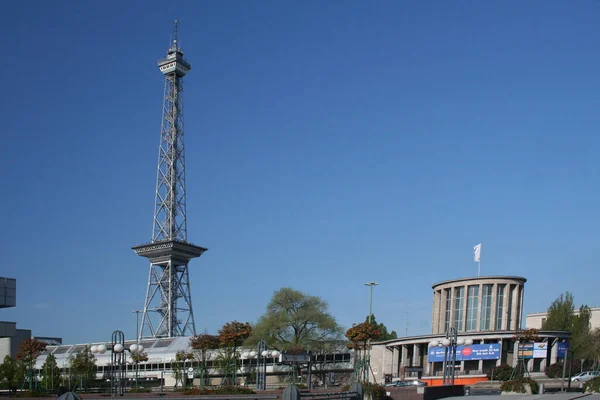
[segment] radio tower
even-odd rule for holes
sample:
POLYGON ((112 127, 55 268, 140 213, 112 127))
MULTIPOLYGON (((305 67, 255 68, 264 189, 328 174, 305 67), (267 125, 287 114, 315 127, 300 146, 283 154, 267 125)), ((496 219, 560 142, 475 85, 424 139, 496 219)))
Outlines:
POLYGON ((165 76, 165 84, 158 164, 152 242, 131 248, 139 255, 148 259, 150 264, 147 288, 143 311, 142 323, 136 339, 153 338, 167 338, 192 335, 196 335, 191 296, 188 269, 189 261, 202 255, 207 249, 187 242, 186 198, 183 115, 183 78, 192 67, 184 58, 178 42, 177 29, 177 21, 175 21, 173 40, 166 57, 158 62, 159 69, 165 76))

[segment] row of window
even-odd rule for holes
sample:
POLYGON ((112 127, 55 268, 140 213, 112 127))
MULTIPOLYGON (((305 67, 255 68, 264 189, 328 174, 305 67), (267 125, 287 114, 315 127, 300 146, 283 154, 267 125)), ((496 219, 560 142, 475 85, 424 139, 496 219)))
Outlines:
MULTIPOLYGON (((445 300, 444 317, 444 331, 446 331, 452 326, 458 331, 473 331, 478 330, 478 317, 480 294, 480 285, 471 285, 467 287, 466 300, 465 297, 465 287, 450 288, 444 290, 445 300), (452 319, 452 306, 454 302, 454 315, 452 319), (462 323, 465 321, 465 311, 466 313, 466 324, 462 323)), ((511 312, 513 308, 509 306, 507 310, 504 310, 504 302, 507 286, 506 284, 498 284, 496 290, 495 318, 492 321, 492 301, 494 286, 491 284, 481 285, 482 290, 481 297, 481 313, 479 317, 479 330, 503 330, 504 312, 508 311, 507 320, 509 324, 512 318, 511 312)), ((512 304, 513 291, 508 289, 508 305, 512 304)))

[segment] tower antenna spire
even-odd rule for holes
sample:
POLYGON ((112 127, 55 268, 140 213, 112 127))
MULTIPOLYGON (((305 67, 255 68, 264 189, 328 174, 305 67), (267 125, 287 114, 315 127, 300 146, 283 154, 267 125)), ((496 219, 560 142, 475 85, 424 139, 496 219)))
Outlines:
POLYGON ((178 21, 176 18, 174 21, 174 27, 173 40, 173 44, 175 48, 179 48, 178 41, 178 21))

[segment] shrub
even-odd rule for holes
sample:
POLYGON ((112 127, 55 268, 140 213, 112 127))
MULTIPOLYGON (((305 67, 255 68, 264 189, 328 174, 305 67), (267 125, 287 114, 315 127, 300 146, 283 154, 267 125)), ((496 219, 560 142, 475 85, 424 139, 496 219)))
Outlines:
POLYGON ((584 392, 596 393, 600 393, 600 377, 597 377, 589 381, 584 384, 584 392))
POLYGON ((499 366, 494 368, 487 373, 488 378, 491 379, 501 381, 508 381, 510 378, 513 371, 513 367, 509 365, 505 364, 503 364, 499 366))
POLYGON ((386 397, 386 391, 384 387, 380 385, 373 383, 367 382, 365 383, 364 384, 364 391, 365 395, 370 395, 371 399, 372 400, 384 400, 386 397))
POLYGON ((341 390, 342 392, 346 392, 349 391, 350 387, 350 386, 351 385, 347 384, 343 386, 342 385, 341 390))
POLYGON ((224 386, 213 390, 194 388, 186 390, 183 394, 191 396, 210 395, 216 395, 239 394, 256 394, 252 389, 248 388, 232 386, 224 386))
POLYGON ((526 377, 506 381, 502 383, 501 388, 502 391, 505 392, 526 393, 525 384, 529 384, 531 389, 532 394, 539 394, 539 387, 538 383, 534 380, 530 378, 526 377))
POLYGON ((224 386, 217 388, 214 392, 214 393, 219 395, 224 394, 256 394, 254 393, 256 392, 249 388, 244 387, 232 386, 224 386))
POLYGON ((151 392, 151 389, 149 388, 132 388, 128 390, 128 393, 147 393, 151 392))
POLYGON ((555 363, 545 368, 545 373, 547 377, 552 378, 560 378, 562 377, 563 369, 563 364, 562 362, 560 363, 555 363))
MULTIPOLYGON (((576 360, 567 360, 566 373, 568 377, 570 367, 572 376, 582 371, 594 369, 593 362, 588 360, 584 361, 583 366, 580 360, 574 359, 576 360)), ((552 364, 546 368, 545 373, 550 378, 562 378, 563 370, 563 365, 562 361, 557 363, 552 364)))

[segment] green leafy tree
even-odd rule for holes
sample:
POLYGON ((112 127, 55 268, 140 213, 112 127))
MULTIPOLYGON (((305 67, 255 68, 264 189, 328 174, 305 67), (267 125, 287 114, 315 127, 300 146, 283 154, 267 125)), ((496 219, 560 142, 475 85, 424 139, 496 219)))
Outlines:
POLYGON ((548 314, 546 320, 542 325, 542 330, 555 330, 570 331, 572 327, 573 317, 575 308, 574 303, 574 297, 568 290, 564 295, 562 294, 552 302, 551 306, 547 310, 548 314))
POLYGON ((34 373, 34 369, 35 363, 40 354, 45 350, 46 344, 42 342, 38 341, 34 339, 26 339, 19 345, 19 349, 15 358, 22 363, 25 369, 29 384, 29 390, 32 391, 33 389, 34 373))
MULTIPOLYGON (((382 323, 377 323, 375 315, 373 313, 371 323, 374 324, 381 333, 380 333, 379 337, 378 337, 372 340, 377 341, 383 341, 388 340, 397 339, 397 334, 395 330, 390 331, 389 333, 387 327, 382 323)), ((365 322, 369 322, 369 316, 367 316, 365 320, 365 322)))
POLYGON ((23 382, 25 374, 25 366, 20 362, 14 359, 7 355, 0 366, 0 384, 5 388, 12 392, 16 392, 23 382))
POLYGON ((189 361, 190 363, 194 358, 194 354, 191 352, 180 351, 176 353, 175 361, 171 363, 171 367, 174 373, 175 381, 175 387, 176 389, 181 382, 182 387, 185 387, 185 381, 187 374, 186 370, 189 361))
POLYGON ((552 303, 548 310, 548 315, 546 320, 542 326, 542 330, 558 330, 567 331, 571 333, 570 347, 573 351, 575 359, 586 359, 595 357, 588 344, 591 339, 590 323, 591 315, 591 309, 586 305, 581 306, 578 313, 575 312, 574 296, 568 290, 564 295, 562 294, 556 299, 552 303))
POLYGON ((57 386, 60 381, 60 369, 57 364, 56 357, 49 353, 41 369, 42 379, 42 387, 46 390, 53 390, 57 386))
POLYGON ((86 347, 70 357, 69 360, 71 373, 79 379, 79 383, 82 389, 87 387, 90 380, 95 379, 97 370, 96 363, 96 359, 89 347, 86 347))
POLYGON ((334 318, 328 311, 327 302, 316 296, 312 296, 290 288, 281 288, 274 293, 264 313, 259 319, 253 330, 253 334, 245 344, 254 345, 261 339, 266 340, 270 347, 285 351, 310 351, 318 347, 319 342, 339 339, 342 335, 343 331, 334 318))

